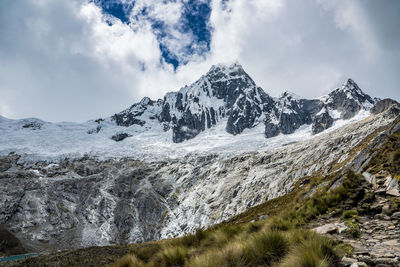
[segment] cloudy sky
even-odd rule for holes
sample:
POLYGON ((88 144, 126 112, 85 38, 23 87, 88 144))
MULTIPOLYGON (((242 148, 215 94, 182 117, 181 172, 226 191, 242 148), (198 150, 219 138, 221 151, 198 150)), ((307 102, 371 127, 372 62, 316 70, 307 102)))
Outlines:
POLYGON ((83 121, 111 115, 124 109, 145 96, 155 99, 160 98, 168 91, 175 91, 186 84, 192 83, 208 70, 213 64, 239 61, 257 84, 272 96, 277 96, 286 89, 304 97, 319 96, 342 84, 349 77, 353 78, 366 93, 383 98, 390 97, 400 101, 400 0, 375 1, 369 0, 163 0, 0 0, 0 115, 12 118, 36 117, 50 121, 83 121))

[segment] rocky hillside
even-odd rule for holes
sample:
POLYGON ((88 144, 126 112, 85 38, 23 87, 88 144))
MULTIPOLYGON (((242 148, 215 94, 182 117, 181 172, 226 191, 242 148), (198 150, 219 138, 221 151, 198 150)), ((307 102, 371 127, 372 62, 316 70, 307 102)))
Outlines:
MULTIPOLYGON (((113 262, 124 254, 129 253, 113 266, 271 266, 398 266, 400 262, 400 252, 398 247, 400 200, 399 186, 400 164, 399 144, 400 138, 400 116, 392 122, 378 127, 355 145, 349 152, 346 159, 337 158, 320 171, 297 180, 287 194, 261 203, 207 230, 197 230, 195 234, 173 239, 121 246, 97 247, 55 253, 44 255, 13 263, 8 266, 33 266, 37 265, 56 266, 98 266, 113 262)), ((399 112, 399 108, 392 108, 382 115, 389 121, 399 112)))
POLYGON ((391 123, 400 110, 393 106, 383 113, 371 116, 365 119, 303 142, 292 144, 273 150, 254 152, 226 158, 212 155, 202 157, 194 156, 172 160, 156 161, 149 163, 128 159, 100 161, 89 157, 77 159, 65 159, 56 163, 45 161, 39 161, 29 165, 18 164, 19 155, 12 153, 1 158, 0 163, 0 224, 3 224, 22 241, 25 246, 35 251, 45 251, 57 249, 66 249, 115 243, 128 243, 167 238, 189 233, 200 227, 206 227, 225 220, 267 200, 284 195, 292 190, 295 183, 302 177, 318 174, 326 174, 337 168, 343 168, 349 164, 353 164, 356 156, 355 150, 361 145, 367 145, 380 134, 380 130, 391 123))

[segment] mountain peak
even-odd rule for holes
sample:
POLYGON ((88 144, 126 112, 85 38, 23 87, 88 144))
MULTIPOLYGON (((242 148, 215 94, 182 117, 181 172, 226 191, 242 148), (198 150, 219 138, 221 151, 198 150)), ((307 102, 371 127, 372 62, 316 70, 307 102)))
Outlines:
POLYGON ((343 89, 347 89, 351 91, 355 91, 359 92, 363 93, 362 92, 358 85, 357 84, 353 79, 349 78, 346 83, 344 83, 342 87, 343 89))
POLYGON ((244 73, 244 70, 241 64, 237 61, 234 62, 230 64, 220 64, 212 65, 209 71, 210 72, 222 71, 226 73, 227 72, 234 72, 243 71, 244 73))
POLYGON ((303 98, 299 96, 292 92, 288 91, 284 91, 279 97, 281 99, 285 98, 290 99, 290 98, 293 99, 301 99, 303 98))

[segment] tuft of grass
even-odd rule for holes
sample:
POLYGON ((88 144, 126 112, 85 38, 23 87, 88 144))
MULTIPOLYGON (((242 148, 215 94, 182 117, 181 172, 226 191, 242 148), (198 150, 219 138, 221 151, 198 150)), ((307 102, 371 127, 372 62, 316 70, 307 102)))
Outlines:
POLYGON ((299 245, 284 259, 280 265, 282 267, 291 267, 295 266, 302 267, 324 267, 335 266, 339 263, 340 259, 337 255, 334 244, 332 241, 327 238, 316 235, 312 238, 307 239, 299 245))
POLYGON ((400 198, 397 198, 395 197, 391 199, 391 205, 390 203, 391 211, 394 212, 400 211, 400 198))
POLYGON ((143 267, 145 266, 135 255, 129 254, 123 257, 115 262, 114 265, 111 266, 115 267, 143 267))
POLYGON ((361 234, 359 223, 359 221, 358 212, 355 210, 346 210, 348 211, 344 211, 342 215, 342 219, 345 223, 348 228, 346 231, 346 235, 356 238, 360 236, 361 234))
POLYGON ((236 242, 226 246, 224 249, 220 250, 209 251, 209 252, 199 256, 195 257, 187 266, 194 267, 237 267, 248 266, 247 260, 245 259, 243 247, 240 243, 236 242))
POLYGON ((347 210, 343 212, 342 217, 343 220, 355 219, 355 220, 359 221, 358 212, 355 210, 347 210))
POLYGON ((167 246, 157 254, 155 260, 152 262, 155 263, 155 266, 166 267, 173 267, 184 266, 186 261, 189 256, 189 254, 187 248, 180 246, 171 246, 169 247, 167 246))
POLYGON ((249 223, 246 227, 245 231, 250 234, 253 233, 260 231, 262 229, 263 223, 257 222, 253 222, 249 223))
POLYGON ((134 250, 132 252, 137 258, 144 262, 147 262, 155 255, 161 250, 161 245, 157 244, 149 244, 151 245, 141 247, 134 250))
POLYGON ((373 191, 368 191, 365 195, 363 201, 367 203, 372 203, 375 199, 375 195, 373 191))
POLYGON ((286 237, 281 232, 277 231, 271 231, 267 232, 262 232, 256 235, 252 236, 249 242, 246 243, 244 247, 245 258, 251 263, 251 266, 263 265, 264 264, 269 264, 277 261, 285 256, 289 250, 290 245, 286 237))
POLYGON ((179 241, 180 245, 181 245, 185 247, 190 247, 194 246, 195 247, 200 245, 203 240, 207 237, 208 233, 206 230, 201 229, 197 229, 195 233, 190 235, 187 235, 179 239, 180 243, 179 241))
POLYGON ((288 216, 273 216, 270 218, 268 226, 272 230, 286 231, 294 228, 294 226, 292 222, 291 221, 291 215, 293 216, 293 214, 291 214, 288 216))

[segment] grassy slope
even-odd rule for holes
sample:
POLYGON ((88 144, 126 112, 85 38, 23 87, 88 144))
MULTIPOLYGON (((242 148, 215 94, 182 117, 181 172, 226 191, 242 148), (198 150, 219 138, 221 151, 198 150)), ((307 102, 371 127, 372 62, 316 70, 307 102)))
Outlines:
MULTIPOLYGON (((346 250, 346 246, 320 236, 307 229, 307 223, 328 212, 339 212, 346 200, 351 199, 358 201, 365 197, 359 185, 364 181, 361 176, 349 171, 343 175, 338 171, 340 166, 333 162, 331 174, 326 176, 319 175, 302 179, 295 185, 295 189, 287 195, 268 201, 232 218, 227 221, 206 230, 198 230, 195 234, 173 239, 122 246, 94 247, 28 259, 20 262, 17 266, 99 266, 110 263, 119 258, 113 266, 250 266, 337 266, 340 257, 346 250), (332 184, 340 178, 344 178, 340 186, 330 190, 332 184), (317 188, 316 193, 311 197, 305 197, 307 193, 317 188), (256 221, 262 215, 269 215, 267 219, 256 221)), ((383 169, 397 175, 399 174, 399 152, 400 132, 385 138, 385 144, 375 149, 376 153, 366 168, 373 173, 383 169)), ((354 149, 351 154, 355 156, 371 142, 383 129, 378 130, 369 136, 354 149)), ((398 123, 400 118, 397 118, 394 123, 398 123)))

